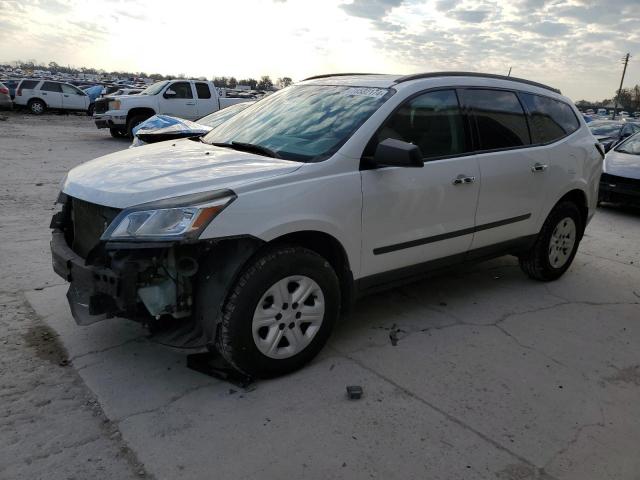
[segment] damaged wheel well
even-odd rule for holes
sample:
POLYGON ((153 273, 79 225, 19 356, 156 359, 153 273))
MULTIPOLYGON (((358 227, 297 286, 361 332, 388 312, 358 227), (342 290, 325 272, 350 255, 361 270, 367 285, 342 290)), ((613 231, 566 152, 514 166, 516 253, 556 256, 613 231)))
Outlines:
POLYGON ((570 201, 574 203, 579 209, 582 222, 582 234, 586 225, 587 220, 588 216, 588 207, 587 198, 584 192, 578 189, 574 189, 565 194, 557 203, 556 205, 564 201, 570 201))
POLYGON ((343 311, 348 311, 352 304, 354 296, 353 274, 350 268, 349 261, 345 250, 341 243, 334 237, 326 233, 317 231, 301 231, 284 235, 273 240, 268 244, 285 244, 301 246, 315 252, 327 260, 337 274, 340 284, 343 311))

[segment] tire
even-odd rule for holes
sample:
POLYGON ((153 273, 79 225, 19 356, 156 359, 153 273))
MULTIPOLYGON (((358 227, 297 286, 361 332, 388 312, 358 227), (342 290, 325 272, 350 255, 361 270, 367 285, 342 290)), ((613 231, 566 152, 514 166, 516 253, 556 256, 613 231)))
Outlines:
POLYGON ((133 139, 133 129, 138 125, 150 117, 149 115, 132 115, 127 122, 126 130, 126 134, 129 139, 133 139))
POLYGON ((28 107, 30 112, 35 115, 41 115, 46 109, 46 105, 43 100, 35 99, 29 102, 28 107))
POLYGON ((562 276, 570 266, 576 254, 584 228, 582 217, 579 209, 575 203, 567 201, 555 206, 546 219, 534 245, 528 253, 519 258, 520 267, 530 278, 542 281, 550 281, 555 280, 562 276))
POLYGON ((109 131, 112 137, 115 138, 125 138, 126 136, 126 132, 119 128, 110 128, 109 131))
POLYGON ((259 378, 267 378, 285 374, 299 369, 317 355, 327 341, 340 310, 340 291, 338 279, 334 270, 326 260, 311 250, 293 246, 278 246, 259 253, 250 260, 231 290, 223 307, 221 324, 216 340, 216 349, 233 367, 247 375, 259 378), (294 300, 302 300, 300 304, 294 300))

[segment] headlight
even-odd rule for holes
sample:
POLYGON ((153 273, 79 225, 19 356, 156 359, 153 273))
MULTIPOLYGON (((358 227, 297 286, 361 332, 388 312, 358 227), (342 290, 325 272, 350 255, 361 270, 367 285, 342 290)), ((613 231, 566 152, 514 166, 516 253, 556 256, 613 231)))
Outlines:
POLYGON ((109 101, 109 110, 119 110, 121 106, 121 104, 119 100, 109 101))
POLYGON ((236 198, 232 192, 227 191, 204 195, 200 194, 184 196, 143 205, 125 210, 118 215, 102 236, 101 240, 175 240, 189 238, 196 238, 213 219, 236 198))

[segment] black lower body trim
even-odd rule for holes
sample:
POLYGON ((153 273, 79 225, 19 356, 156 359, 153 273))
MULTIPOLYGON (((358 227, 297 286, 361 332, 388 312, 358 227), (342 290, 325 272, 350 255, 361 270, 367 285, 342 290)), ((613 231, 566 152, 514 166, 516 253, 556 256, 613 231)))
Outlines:
POLYGON ((537 234, 527 236, 476 249, 463 253, 429 261, 423 263, 365 277, 356 280, 356 295, 360 297, 376 291, 390 288, 415 281, 438 273, 447 268, 464 263, 474 263, 506 255, 520 255, 531 249, 536 240, 537 234))
POLYGON ((378 255, 413 247, 436 242, 465 235, 522 221, 529 219, 531 217, 531 213, 526 214, 506 219, 451 232, 401 243, 382 247, 375 248, 373 251, 374 255, 378 255))

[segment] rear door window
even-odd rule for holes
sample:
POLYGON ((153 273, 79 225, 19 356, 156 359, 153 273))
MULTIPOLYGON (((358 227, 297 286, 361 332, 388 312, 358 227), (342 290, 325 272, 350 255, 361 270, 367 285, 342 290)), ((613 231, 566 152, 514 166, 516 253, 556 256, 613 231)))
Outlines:
POLYGON ((563 102, 544 96, 527 93, 521 93, 520 96, 528 111, 531 123, 533 139, 534 143, 547 143, 552 142, 572 133, 578 129, 580 124, 571 107, 563 102))
POLYGON ((211 92, 208 84, 199 82, 195 84, 198 98, 201 99, 207 99, 211 98, 211 92))
POLYGON ((510 91, 475 89, 466 89, 462 91, 464 106, 470 111, 475 122, 479 143, 476 150, 491 150, 521 147, 531 143, 529 131, 524 111, 515 93, 510 91))
POLYGON ((40 90, 45 91, 53 92, 62 93, 61 83, 51 82, 44 82, 40 88, 40 90))

